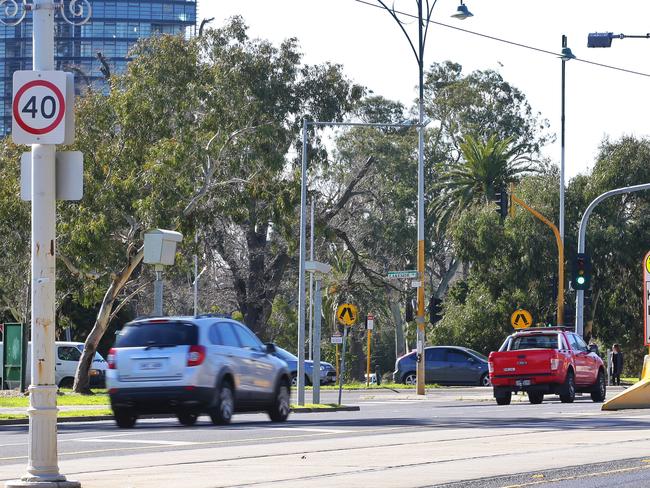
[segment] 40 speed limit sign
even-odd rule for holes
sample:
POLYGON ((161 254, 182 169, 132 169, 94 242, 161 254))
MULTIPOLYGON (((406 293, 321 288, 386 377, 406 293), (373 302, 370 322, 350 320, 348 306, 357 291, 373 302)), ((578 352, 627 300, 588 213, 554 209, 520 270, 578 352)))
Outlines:
POLYGON ((58 144, 63 143, 66 137, 67 79, 66 73, 61 71, 16 71, 13 76, 12 127, 12 139, 17 144, 58 144))

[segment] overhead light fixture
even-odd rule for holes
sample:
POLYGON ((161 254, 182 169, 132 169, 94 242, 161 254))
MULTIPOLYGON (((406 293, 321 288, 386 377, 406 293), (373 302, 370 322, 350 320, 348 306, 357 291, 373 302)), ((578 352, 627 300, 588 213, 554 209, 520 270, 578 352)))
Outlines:
POLYGON ((562 50, 560 58, 564 61, 568 61, 572 59, 575 59, 576 57, 572 52, 570 48, 566 47, 565 46, 562 50))
POLYGON ((464 5, 463 0, 461 0, 460 4, 457 8, 456 13, 450 17, 455 18, 461 20, 467 19, 468 17, 472 17, 473 15, 468 9, 466 5, 464 5))

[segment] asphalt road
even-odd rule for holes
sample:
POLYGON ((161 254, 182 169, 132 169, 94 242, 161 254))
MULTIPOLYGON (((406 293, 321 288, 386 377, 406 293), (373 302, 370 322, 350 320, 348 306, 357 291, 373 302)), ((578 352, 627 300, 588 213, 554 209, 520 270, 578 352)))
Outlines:
MULTIPOLYGON (((112 476, 134 476, 146 466, 158 473, 187 477, 206 470, 225 473, 217 480, 203 479, 184 486, 331 486, 337 484, 349 486, 392 486, 503 487, 528 486, 559 487, 650 486, 650 437, 650 411, 604 412, 585 395, 573 404, 563 404, 552 397, 541 405, 531 405, 523 398, 509 406, 497 406, 490 397, 490 388, 448 388, 431 391, 424 400, 409 392, 376 391, 344 392, 343 403, 361 406, 360 412, 293 414, 285 424, 271 424, 265 414, 237 415, 230 426, 214 427, 205 416, 193 427, 182 427, 174 418, 140 420, 134 430, 119 430, 111 422, 59 423, 59 457, 63 472, 83 481, 83 486, 110 486, 101 484, 101 473, 112 476)), ((26 465, 27 427, 3 425, 0 429, 0 483, 20 475, 26 465)), ((337 391, 323 392, 322 402, 334 401, 337 391)), ((144 481, 127 486, 151 486, 144 481)))

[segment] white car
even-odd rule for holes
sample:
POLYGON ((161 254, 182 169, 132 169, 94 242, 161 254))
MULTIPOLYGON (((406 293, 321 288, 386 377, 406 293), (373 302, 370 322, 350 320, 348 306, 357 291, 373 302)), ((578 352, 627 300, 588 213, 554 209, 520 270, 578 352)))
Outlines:
POLYGON ((210 315, 193 317, 164 317, 137 319, 125 325, 108 355, 107 386, 117 426, 124 428, 133 427, 141 413, 175 413, 182 425, 193 425, 200 414, 207 413, 214 424, 228 424, 235 411, 267 411, 272 421, 285 421, 290 411, 290 376, 285 363, 273 355, 275 348, 272 344, 263 344, 245 325, 226 317, 210 315))
MULTIPOLYGON (((84 344, 80 342, 75 342, 55 341, 55 383, 60 387, 72 387, 78 364, 84 344)), ((94 387, 103 387, 105 383, 105 375, 107 367, 107 363, 99 353, 96 353, 90 371, 90 385, 94 387)), ((26 382, 29 384, 31 376, 31 342, 29 342, 26 363, 26 382)), ((16 388, 20 386, 19 382, 7 381, 6 386, 10 388, 16 388)), ((3 359, 3 343, 0 341, 0 365, 3 359)))

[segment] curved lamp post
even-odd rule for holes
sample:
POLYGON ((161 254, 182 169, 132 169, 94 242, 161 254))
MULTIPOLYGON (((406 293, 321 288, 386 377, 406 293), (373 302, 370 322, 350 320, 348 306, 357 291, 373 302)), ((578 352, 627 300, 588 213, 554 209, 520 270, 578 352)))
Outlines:
MULTIPOLYGON (((418 66, 419 93, 418 102, 418 192, 417 215, 417 266, 418 276, 416 321, 417 325, 417 374, 416 391, 418 395, 425 395, 425 360, 424 353, 425 331, 425 298, 424 294, 425 278, 425 258, 424 225, 425 212, 424 203, 424 96, 424 76, 423 63, 424 49, 432 12, 435 2, 431 5, 427 0, 426 5, 426 16, 423 16, 423 0, 416 0, 418 12, 418 34, 417 45, 414 43, 394 9, 389 8, 383 0, 376 0, 389 13, 398 24, 410 45, 418 66)), ((462 1, 453 17, 459 19, 466 19, 472 15, 462 1)))

